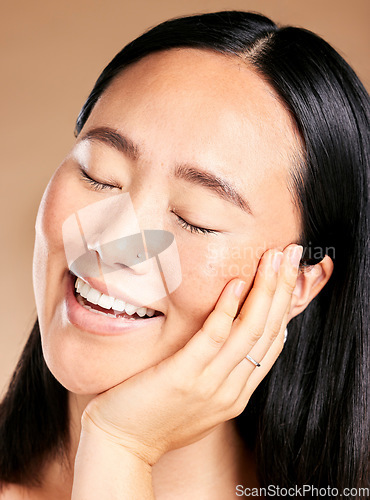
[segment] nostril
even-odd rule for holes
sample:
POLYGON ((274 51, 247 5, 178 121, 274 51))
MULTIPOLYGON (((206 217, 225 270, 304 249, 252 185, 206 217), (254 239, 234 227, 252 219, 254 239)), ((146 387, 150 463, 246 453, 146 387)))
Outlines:
MULTIPOLYGON (((125 265, 120 262, 116 262, 115 261, 114 266, 117 266, 119 270, 124 269, 130 269, 130 266, 125 265)), ((116 268, 114 269, 111 270, 113 271, 117 270, 116 268)))
POLYGON ((98 241, 92 242, 90 241, 86 243, 86 246, 87 250, 94 251, 98 254, 101 255, 101 249, 100 245, 98 241))
POLYGON ((134 266, 143 261, 146 260, 145 254, 145 250, 141 233, 136 233, 134 234, 128 235, 109 241, 105 241, 101 246, 101 254, 102 260, 108 263, 112 262, 122 264, 128 267, 134 266))

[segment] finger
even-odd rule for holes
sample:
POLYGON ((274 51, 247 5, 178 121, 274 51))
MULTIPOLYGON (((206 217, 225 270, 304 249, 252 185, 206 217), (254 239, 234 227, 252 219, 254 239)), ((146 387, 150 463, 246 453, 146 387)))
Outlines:
MULTIPOLYGON (((254 391, 276 361, 284 345, 284 335, 289 315, 292 293, 295 287, 297 276, 299 261, 302 254, 302 247, 294 245, 284 251, 284 258, 280 268, 277 287, 267 319, 263 335, 256 343, 249 353, 253 359, 260 361, 261 366, 257 367, 243 356, 241 360, 230 372, 224 380, 217 380, 221 392, 225 395, 226 400, 233 400, 230 410, 235 417, 243 411, 254 391)), ((233 340, 231 336, 220 355, 210 367, 212 371, 211 375, 214 381, 218 378, 214 373, 215 367, 227 349, 233 340)))
MULTIPOLYGON (((238 374, 235 373, 234 383, 236 383, 236 376, 237 374, 241 380, 247 381, 243 384, 241 384, 241 389, 239 397, 234 404, 243 411, 248 403, 251 396, 258 386, 262 381, 275 363, 282 351, 284 344, 284 333, 286 326, 286 322, 284 322, 278 336, 273 343, 261 363, 261 368, 252 369, 250 374, 250 368, 246 368, 247 360, 242 361, 239 365, 240 369, 238 374)), ((288 310, 286 316, 288 318, 288 310)))
POLYGON ((189 357, 186 361, 189 370, 202 371, 217 354, 224 344, 230 333, 233 322, 238 310, 240 297, 245 287, 245 282, 239 279, 234 279, 228 283, 222 292, 213 310, 204 323, 202 328, 192 337, 182 350, 181 355, 189 357))
MULTIPOLYGON (((286 326, 285 322, 290 309, 292 294, 295 287, 298 275, 299 264, 303 249, 303 246, 294 245, 287 248, 284 253, 284 258, 280 268, 277 288, 275 294, 267 320, 263 335, 247 354, 262 365, 263 360, 269 350, 279 335, 283 335, 286 326)), ((249 363, 254 369, 254 365, 249 359, 244 360, 249 363)), ((283 336, 279 341, 283 342, 283 336)))
POLYGON ((250 396, 275 363, 284 346, 284 336, 289 314, 289 306, 285 313, 281 328, 277 337, 264 357, 260 362, 260 367, 256 367, 248 360, 244 358, 231 372, 225 381, 225 391, 232 390, 239 394, 239 397, 246 405, 250 396))
MULTIPOLYGON (((289 308, 288 308, 285 315, 280 331, 277 337, 274 341, 261 361, 261 372, 252 368, 252 372, 249 376, 248 383, 254 390, 270 370, 276 361, 284 347, 284 335, 286 326, 288 322, 289 308)), ((243 360, 240 365, 244 364, 243 360)), ((246 375, 248 378, 248 374, 243 374, 246 375)), ((249 360, 244 360, 246 362, 249 360)))
POLYGON ((268 250, 263 256, 259 264, 256 274, 253 286, 242 307, 239 314, 233 323, 230 337, 224 346, 218 357, 214 359, 210 368, 215 377, 219 378, 226 378, 235 367, 244 357, 258 341, 263 334, 268 316, 274 297, 277 285, 279 266, 283 257, 283 253, 276 250, 268 250))
POLYGON ((230 373, 223 384, 223 390, 235 393, 239 393, 239 397, 235 401, 235 406, 241 412, 246 406, 251 395, 273 366, 282 350, 284 345, 284 335, 289 316, 291 300, 291 285, 294 291, 299 259, 303 252, 297 250, 296 258, 293 264, 290 258, 295 247, 288 247, 284 253, 284 259, 280 269, 278 285, 275 296, 266 325, 264 334, 251 350, 248 354, 255 360, 259 362, 260 366, 256 367, 253 363, 244 357, 230 373), (277 335, 271 333, 270 327, 275 321, 275 314, 279 314, 276 320, 280 323, 279 330, 277 335), (282 319, 280 308, 284 308, 282 319))
POLYGON ((227 401, 229 406, 227 411, 230 416, 226 418, 233 418, 241 413, 245 408, 251 396, 259 384, 269 371, 278 357, 284 345, 284 336, 286 325, 288 318, 289 309, 287 309, 281 330, 267 354, 264 358, 260 368, 253 369, 248 361, 244 359, 237 365, 225 379, 221 381, 216 379, 213 372, 208 374, 215 384, 217 382, 219 387, 218 392, 222 401, 227 401))

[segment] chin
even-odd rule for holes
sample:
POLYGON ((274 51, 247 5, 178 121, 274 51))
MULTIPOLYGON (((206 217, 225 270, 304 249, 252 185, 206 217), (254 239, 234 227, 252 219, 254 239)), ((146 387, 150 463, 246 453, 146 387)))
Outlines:
POLYGON ((93 369, 90 375, 86 371, 84 375, 78 370, 69 369, 68 371, 63 370, 58 367, 56 369, 48 367, 53 375, 63 387, 65 387, 68 391, 78 395, 95 395, 106 391, 123 381, 120 379, 115 379, 112 377, 109 379, 96 373, 93 374, 93 369))
POLYGON ((71 349, 52 347, 49 345, 47 349, 44 349, 44 357, 46 364, 53 376, 57 379, 59 383, 69 391, 78 395, 95 395, 108 390, 133 375, 135 373, 124 373, 121 366, 119 370, 108 360, 101 356, 97 363, 88 357, 88 353, 71 352, 71 349))

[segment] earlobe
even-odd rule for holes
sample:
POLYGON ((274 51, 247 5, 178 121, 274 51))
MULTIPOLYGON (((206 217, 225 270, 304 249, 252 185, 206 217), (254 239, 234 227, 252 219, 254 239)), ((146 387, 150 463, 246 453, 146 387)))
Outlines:
POLYGON ((300 273, 297 279, 296 287, 293 292, 291 306, 288 318, 288 321, 302 312, 314 298, 322 289, 331 277, 334 267, 332 259, 327 254, 319 263, 300 273))

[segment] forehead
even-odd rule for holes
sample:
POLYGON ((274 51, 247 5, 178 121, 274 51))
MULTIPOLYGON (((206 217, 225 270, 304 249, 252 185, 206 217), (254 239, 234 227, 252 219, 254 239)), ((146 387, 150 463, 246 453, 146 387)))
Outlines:
POLYGON ((207 150, 207 144, 217 148, 217 158, 222 158, 225 145, 236 146, 235 155, 243 156, 245 163, 253 156, 253 161, 259 158, 261 164, 271 160, 275 165, 281 156, 285 158, 298 148, 299 139, 289 112, 284 107, 271 87, 241 58, 234 56, 227 56, 211 51, 192 49, 173 49, 149 55, 125 69, 110 85, 100 98, 92 113, 101 120, 110 121, 112 125, 130 126, 129 120, 141 121, 140 128, 149 128, 154 122, 159 134, 165 135, 170 129, 172 138, 176 135, 183 138, 180 142, 181 149, 185 142, 190 146, 202 146, 202 151, 207 150))
MULTIPOLYGON (((289 172, 293 165, 293 160, 300 148, 300 140, 291 116, 269 84, 258 75, 248 62, 237 56, 226 56, 212 51, 193 49, 172 49, 152 54, 131 65, 115 78, 96 104, 84 128, 106 125, 121 131, 139 145, 145 159, 165 169, 176 163, 196 163, 220 176, 226 175, 252 197, 261 196, 271 204, 272 197, 291 202, 287 187, 289 172), (276 191, 280 189, 281 193, 277 198, 276 191)), ((263 201, 259 200, 258 204, 262 209, 263 201)))

